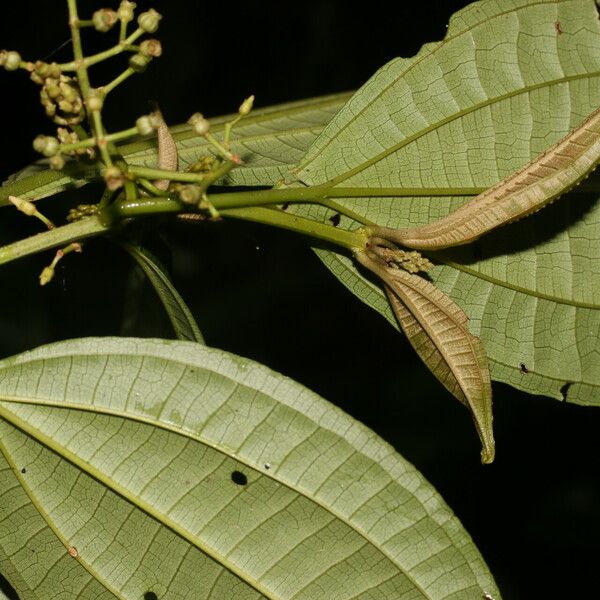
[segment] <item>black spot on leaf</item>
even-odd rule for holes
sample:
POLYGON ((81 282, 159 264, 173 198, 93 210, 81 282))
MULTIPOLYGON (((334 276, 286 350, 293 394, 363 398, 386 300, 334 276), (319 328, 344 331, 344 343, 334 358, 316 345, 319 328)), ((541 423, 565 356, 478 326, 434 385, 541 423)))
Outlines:
POLYGON ((334 227, 337 227, 339 224, 341 219, 341 215, 339 213, 335 213, 335 214, 330 217, 329 218, 330 223, 331 222, 334 227))
POLYGON ((525 364, 524 363, 520 363, 520 368, 521 372, 525 374, 529 373, 529 371, 525 364))
POLYGON ((158 600, 158 597, 156 593, 152 591, 148 591, 144 593, 144 600, 158 600))
POLYGON ((248 483, 247 476, 243 473, 239 471, 233 471, 231 474, 231 479, 236 485, 243 486, 247 484, 248 483))

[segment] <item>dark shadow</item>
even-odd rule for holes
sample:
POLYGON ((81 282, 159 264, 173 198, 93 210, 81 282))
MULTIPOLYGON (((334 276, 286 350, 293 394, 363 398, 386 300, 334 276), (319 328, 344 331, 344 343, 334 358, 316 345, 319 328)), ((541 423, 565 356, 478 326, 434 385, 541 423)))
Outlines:
POLYGON ((19 596, 13 587, 0 572, 0 593, 2 593, 10 600, 19 600, 19 596))

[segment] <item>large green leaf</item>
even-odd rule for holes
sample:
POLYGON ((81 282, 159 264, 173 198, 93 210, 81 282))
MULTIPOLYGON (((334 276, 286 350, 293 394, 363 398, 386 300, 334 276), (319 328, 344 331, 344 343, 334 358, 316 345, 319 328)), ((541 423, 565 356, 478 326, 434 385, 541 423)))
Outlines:
MULTIPOLYGON (((452 17, 444 41, 426 45, 413 59, 397 59, 384 66, 362 87, 326 128, 303 159, 297 176, 304 184, 347 187, 441 188, 489 187, 535 157, 583 121, 600 103, 600 25, 594 0, 483 0, 467 7, 452 17)), ((471 331, 482 338, 491 363, 492 377, 525 390, 584 404, 600 405, 600 266, 595 258, 600 254, 600 205, 597 194, 565 196, 548 209, 486 237, 467 247, 434 255, 439 264, 431 274, 433 281, 469 314, 471 331)), ((346 198, 338 202, 368 220, 395 228, 421 225, 448 214, 466 201, 463 196, 445 197, 346 198)), ((349 260, 329 252, 320 253, 327 265, 354 293, 394 322, 382 290, 359 275, 349 260)), ((325 220, 332 214, 307 205, 296 210, 302 214, 325 220)), ((351 219, 343 219, 341 226, 357 226, 351 219)))
POLYGON ((298 384, 247 360, 189 342, 113 338, 76 340, 52 345, 0 362, 0 569, 25 600, 53 598, 122 598, 139 600, 150 590, 162 599, 327 598, 335 599, 415 598, 466 600, 499 593, 475 546, 447 507, 421 475, 372 432, 298 384))
MULTIPOLYGON (((232 172, 221 184, 266 186, 274 184, 288 174, 290 167, 296 165, 323 128, 350 97, 349 92, 294 102, 255 110, 234 128, 232 149, 243 158, 244 164, 232 172)), ((92 177, 98 177, 99 173, 94 167, 79 168, 74 163, 67 174, 50 170, 46 162, 41 161, 11 177, 0 189, 0 206, 5 205, 10 194, 30 199, 40 199, 83 184, 92 177)), ((189 126, 181 125, 172 128, 180 155, 180 169, 184 169, 203 155, 209 154, 210 147, 204 138, 195 134, 189 126)), ((126 159, 135 165, 155 167, 157 163, 157 144, 154 138, 121 146, 119 150, 126 159)), ((211 128, 215 136, 220 139, 226 122, 231 116, 211 118, 211 128)))

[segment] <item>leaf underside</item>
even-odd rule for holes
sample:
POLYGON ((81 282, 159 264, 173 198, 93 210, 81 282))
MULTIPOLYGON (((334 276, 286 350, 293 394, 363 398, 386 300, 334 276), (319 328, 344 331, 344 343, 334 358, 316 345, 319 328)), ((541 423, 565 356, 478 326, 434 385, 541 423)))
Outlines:
MULTIPOLYGON (((597 109, 600 97, 600 25, 594 0, 482 0, 453 15, 444 41, 425 45, 414 59, 395 59, 378 71, 345 105, 311 147, 296 173, 302 184, 347 187, 445 188, 491 187, 548 149, 597 109)), ((439 265, 430 273, 433 281, 467 313, 471 332, 483 340, 493 378, 527 391, 563 399, 582 404, 600 405, 600 266, 595 257, 600 256, 600 204, 597 192, 586 194, 567 194, 540 213, 489 234, 469 246, 441 251, 431 256, 439 265)), ((444 217, 468 201, 468 197, 346 198, 335 200, 365 221, 393 228, 417 227, 444 217)), ((322 260, 349 289, 396 324, 382 289, 361 277, 348 258, 319 249, 322 260)), ((309 205, 289 209, 326 222, 333 212, 309 205)), ((343 216, 339 226, 353 229, 359 223, 343 216)))
POLYGON ((50 345, 0 362, 0 549, 0 569, 25 600, 67 597, 137 599, 152 591, 161 599, 350 599, 401 598, 472 599, 490 593, 498 600, 498 590, 471 540, 435 492, 412 467, 368 429, 292 381, 251 362, 205 346, 184 342, 118 338, 77 340, 50 345))
POLYGON ((387 297, 402 329, 413 347, 428 367, 444 386, 471 411, 482 446, 482 463, 493 463, 495 448, 492 423, 492 398, 490 376, 484 351, 479 339, 470 333, 464 313, 453 302, 430 283, 416 275, 411 275, 398 270, 392 284, 385 286, 387 297))
MULTIPOLYGON (((322 130, 349 97, 349 92, 300 101, 255 110, 234 128, 231 147, 244 161, 243 166, 234 169, 224 180, 217 182, 221 185, 272 185, 284 178, 291 167, 296 165, 322 130)), ((99 176, 97 170, 89 167, 76 176, 50 170, 46 160, 37 163, 12 176, 0 189, 0 206, 7 204, 8 195, 15 195, 28 199, 40 199, 70 188, 81 186, 90 178, 99 176)), ((180 169, 184 170, 203 156, 211 154, 211 147, 203 137, 193 134, 189 126, 182 125, 171 128, 179 153, 180 169)), ((135 166, 158 167, 157 140, 154 135, 151 139, 123 145, 118 148, 123 156, 135 166)), ((210 118, 212 132, 217 139, 221 139, 225 122, 233 116, 210 118)))

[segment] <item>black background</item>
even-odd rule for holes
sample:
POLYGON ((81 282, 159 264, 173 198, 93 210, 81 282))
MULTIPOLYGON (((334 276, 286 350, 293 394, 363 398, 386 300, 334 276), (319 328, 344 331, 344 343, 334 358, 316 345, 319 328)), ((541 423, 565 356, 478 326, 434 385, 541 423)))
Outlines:
MULTIPOLYGON (((500 384, 494 384, 497 461, 489 467, 478 464, 479 445, 467 412, 440 387, 413 353, 407 343, 385 320, 354 297, 323 267, 303 238, 256 226, 226 222, 195 227, 164 222, 160 236, 147 232, 147 242, 171 268, 174 280, 196 316, 208 344, 250 357, 300 381, 372 428, 421 471, 455 511, 481 551, 506 599, 596 597, 600 522, 600 491, 596 443, 600 411, 523 394, 500 384)), ((342 0, 244 4, 179 1, 153 3, 164 16, 159 34, 166 51, 143 76, 130 79, 106 106, 105 121, 111 131, 129 126, 137 116, 148 111, 148 99, 158 101, 168 122, 177 124, 199 109, 209 116, 235 111, 242 98, 254 92, 259 106, 357 88, 391 57, 413 55, 424 42, 442 39, 449 16, 467 2, 450 1, 405 3, 370 2, 352 6, 342 0)), ((171 336, 169 325, 149 288, 142 288, 128 258, 105 240, 86 244, 84 255, 66 258, 55 282, 41 290, 36 279, 52 252, 0 267, 0 355, 6 356, 55 340, 94 335, 171 336)), ((36 134, 52 132, 39 107, 36 88, 23 73, 0 72, 2 145, 0 167, 2 179, 36 158, 30 144, 36 134)), ((43 58, 68 39, 65 2, 22 2, 0 20, 0 46, 20 50, 26 59, 43 58)), ((38 225, 4 208, 0 222, 2 243, 38 231, 38 225)), ((122 68, 119 59, 92 72, 97 84, 107 81, 122 68)), ((80 2, 82 17, 100 6, 89 0, 80 2)), ((40 203, 50 215, 61 215, 55 201, 40 203)), ((88 39, 100 49, 107 39, 93 32, 88 39)), ((69 45, 52 58, 68 61, 69 45)), ((78 196, 75 202, 96 201, 78 196)))

